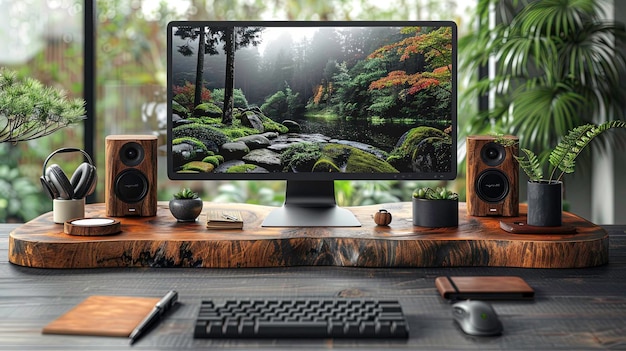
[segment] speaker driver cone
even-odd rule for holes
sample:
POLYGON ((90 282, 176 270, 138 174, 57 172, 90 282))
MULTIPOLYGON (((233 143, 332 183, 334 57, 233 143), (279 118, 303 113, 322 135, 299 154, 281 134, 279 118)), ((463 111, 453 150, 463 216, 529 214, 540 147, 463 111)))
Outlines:
POLYGON ((135 142, 129 142, 120 147, 119 157, 123 164, 127 166, 131 166, 131 167, 139 165, 143 161, 145 156, 144 149, 139 143, 135 142))
POLYGON ((494 167, 500 165, 505 160, 506 156, 506 152, 504 148, 501 144, 494 142, 489 142, 482 147, 480 154, 482 161, 489 166, 494 167))
POLYGON ((140 201, 147 195, 149 185, 146 176, 141 172, 135 169, 127 169, 120 173, 115 180, 115 195, 122 201, 128 203, 135 203, 140 201))
POLYGON ((494 169, 489 169, 482 172, 477 178, 475 187, 478 196, 484 201, 492 203, 500 202, 505 199, 509 192, 509 182, 507 176, 501 171, 494 169))

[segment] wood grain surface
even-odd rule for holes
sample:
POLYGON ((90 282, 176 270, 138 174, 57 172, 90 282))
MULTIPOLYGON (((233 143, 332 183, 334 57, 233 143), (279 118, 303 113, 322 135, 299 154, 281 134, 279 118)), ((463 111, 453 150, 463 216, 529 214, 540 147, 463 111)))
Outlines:
MULTIPOLYGON (((80 237, 64 234, 62 226, 53 223, 51 213, 45 214, 13 230, 9 236, 9 261, 22 266, 46 268, 147 267, 200 267, 223 268, 302 266, 421 267, 488 266, 538 268, 568 268, 598 266, 608 263, 608 236, 605 230, 571 213, 564 213, 564 223, 577 227, 577 234, 510 234, 499 228, 500 217, 467 217, 465 204, 460 204, 459 226, 454 228, 425 228, 412 226, 411 203, 397 203, 349 208, 363 224, 359 228, 261 228, 261 222, 272 207, 243 204, 227 204, 205 203, 204 211, 236 209, 245 217, 243 230, 210 230, 205 227, 206 215, 191 223, 179 223, 169 212, 166 202, 158 204, 157 215, 152 217, 120 217, 122 229, 120 234, 102 237, 80 237), (390 226, 376 226, 372 217, 382 207, 394 215, 390 226)), ((86 217, 104 217, 104 207, 101 203, 86 206, 86 217)), ((526 210, 522 205, 518 219, 524 222, 526 210)))
POLYGON ((365 268, 325 266, 314 266, 234 269, 147 268, 44 269, 19 266, 8 262, 9 233, 22 225, 0 223, 0 297, 0 350, 58 350, 69 351, 138 350, 189 351, 220 350, 249 350, 268 351, 287 350, 310 351, 339 349, 345 351, 472 350, 626 350, 626 226, 603 226, 610 238, 609 263, 598 267, 570 269, 538 269, 487 267, 365 268), (282 299, 324 297, 395 299, 399 301, 409 322, 410 333, 408 340, 307 339, 193 339, 193 330, 201 301, 210 298, 217 302, 235 298, 246 299, 257 298, 282 299), (92 295, 151 297, 160 297, 172 289, 179 291, 179 303, 175 309, 132 347, 126 338, 110 337, 42 334, 42 328, 92 295), (454 324, 451 302, 441 297, 436 289, 435 280, 437 276, 503 276, 520 276, 536 291, 535 299, 520 301, 490 301, 503 324, 503 335, 495 337, 473 337, 465 334, 454 324))

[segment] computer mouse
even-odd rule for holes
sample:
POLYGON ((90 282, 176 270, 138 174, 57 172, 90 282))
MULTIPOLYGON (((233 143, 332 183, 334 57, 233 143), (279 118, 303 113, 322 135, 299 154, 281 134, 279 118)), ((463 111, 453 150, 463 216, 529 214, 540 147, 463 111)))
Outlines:
POLYGON ((487 302, 476 300, 465 300, 455 303, 453 306, 453 315, 455 321, 466 334, 476 336, 489 336, 501 334, 503 329, 502 324, 492 306, 487 302))

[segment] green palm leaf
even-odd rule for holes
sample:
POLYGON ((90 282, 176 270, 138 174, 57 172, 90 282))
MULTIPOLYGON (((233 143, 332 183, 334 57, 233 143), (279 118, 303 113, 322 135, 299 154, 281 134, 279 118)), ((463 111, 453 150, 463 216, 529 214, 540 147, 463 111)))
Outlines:
POLYGON ((523 19, 522 31, 527 32, 535 32, 535 35, 544 35, 555 36, 575 30, 585 21, 594 15, 598 10, 595 3, 583 0, 542 0, 525 8, 521 15, 523 19))
POLYGON ((567 88, 567 86, 559 83, 551 87, 541 83, 534 87, 529 84, 530 88, 525 87, 518 90, 513 99, 513 114, 515 118, 510 122, 514 129, 514 133, 531 145, 536 145, 544 149, 550 146, 550 141, 556 139, 559 135, 563 135, 569 130, 580 123, 579 108, 584 105, 583 96, 567 88))

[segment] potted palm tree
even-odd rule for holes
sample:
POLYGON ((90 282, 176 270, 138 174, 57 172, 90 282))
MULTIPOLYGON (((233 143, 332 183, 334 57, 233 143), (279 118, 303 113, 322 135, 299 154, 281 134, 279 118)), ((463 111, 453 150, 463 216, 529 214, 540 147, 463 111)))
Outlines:
POLYGON ((494 62, 492 71, 472 80, 460 99, 461 108, 467 110, 466 129, 471 134, 498 133, 516 135, 520 140, 521 147, 534 150, 551 150, 563 135, 576 126, 598 122, 598 115, 612 115, 619 120, 624 120, 623 99, 625 93, 622 81, 626 60, 622 49, 626 35, 624 23, 607 21, 602 0, 574 0, 508 1, 478 0, 475 17, 477 30, 459 39, 459 55, 460 71, 477 72, 494 62), (492 98, 488 106, 474 113, 472 106, 476 98, 488 95, 492 98), (489 21, 492 13, 498 13, 498 21, 494 24, 489 21))
POLYGON ((543 175, 544 166, 537 155, 529 149, 522 148, 522 156, 516 157, 522 170, 526 173, 529 178, 527 190, 528 214, 528 224, 535 226, 560 226, 562 222, 562 180, 564 175, 575 171, 576 159, 587 145, 596 137, 607 130, 615 128, 626 128, 626 122, 620 121, 609 121, 599 125, 587 124, 575 128, 568 132, 551 152, 548 159, 551 167, 549 176, 546 180, 543 175))
POLYGON ((432 228, 441 227, 454 227, 458 226, 458 194, 442 187, 438 187, 434 189, 429 187, 416 189, 413 193, 413 225, 432 228))

